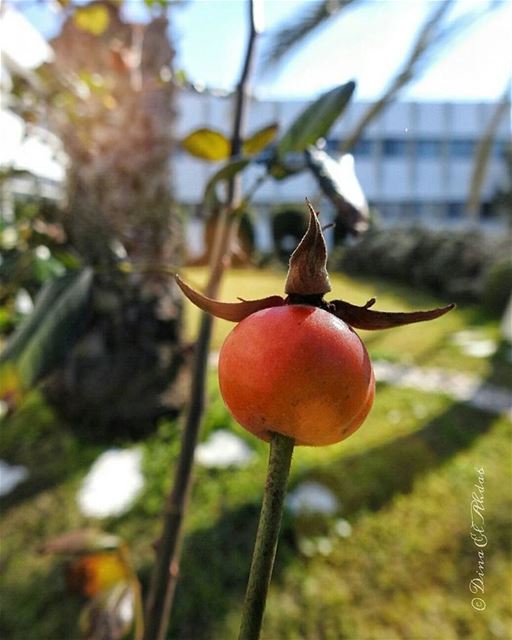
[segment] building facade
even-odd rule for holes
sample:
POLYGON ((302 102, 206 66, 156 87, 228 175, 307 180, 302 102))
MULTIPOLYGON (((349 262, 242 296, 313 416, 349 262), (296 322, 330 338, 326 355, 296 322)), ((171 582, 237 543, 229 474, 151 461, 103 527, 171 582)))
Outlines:
MULTIPOLYGON (((387 107, 369 126, 353 151, 357 175, 370 205, 379 211, 382 221, 391 223, 405 221, 431 224, 464 225, 468 220, 465 204, 468 194, 476 147, 496 107, 493 103, 461 103, 395 102, 387 107)), ((232 99, 201 93, 184 92, 179 99, 178 136, 182 138, 196 128, 208 126, 230 135, 232 99)), ((270 180, 257 192, 253 202, 258 211, 269 211, 284 204, 303 202, 305 196, 315 197, 319 189, 309 173, 304 172, 280 182, 270 180)), ((508 178, 506 167, 506 150, 511 141, 510 110, 500 121, 482 191, 482 205, 478 218, 484 225, 489 217, 488 204, 499 189, 504 187, 508 178)), ((201 200, 203 187, 216 167, 191 157, 184 150, 177 150, 173 165, 177 199, 184 204, 197 205, 201 200)), ((272 122, 278 122, 282 132, 304 108, 306 102, 262 101, 252 99, 249 107, 248 134, 272 122)), ((335 156, 343 140, 351 131, 370 104, 362 102, 353 102, 334 126, 325 142, 327 150, 335 156)), ((243 179, 248 186, 255 179, 249 170, 243 179)))

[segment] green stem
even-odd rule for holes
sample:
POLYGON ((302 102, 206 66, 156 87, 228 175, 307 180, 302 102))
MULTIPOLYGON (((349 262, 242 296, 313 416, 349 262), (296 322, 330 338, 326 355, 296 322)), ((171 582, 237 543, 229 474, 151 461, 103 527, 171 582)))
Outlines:
POLYGON ((281 523, 284 500, 292 455, 294 447, 294 440, 286 436, 273 432, 271 439, 267 478, 250 572, 242 614, 239 640, 259 640, 268 589, 271 578, 281 523))

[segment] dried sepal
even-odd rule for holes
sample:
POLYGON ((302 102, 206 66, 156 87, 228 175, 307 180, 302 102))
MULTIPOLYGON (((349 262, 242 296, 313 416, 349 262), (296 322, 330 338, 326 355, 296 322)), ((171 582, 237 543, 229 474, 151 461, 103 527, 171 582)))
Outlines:
POLYGON ((455 307, 454 303, 447 306, 426 311, 402 312, 391 312, 373 311, 368 308, 375 303, 375 299, 371 298, 364 306, 356 306, 342 300, 335 300, 330 302, 332 313, 354 328, 370 330, 374 330, 385 329, 420 322, 432 320, 445 314, 455 307))
POLYGON ((191 302, 204 311, 218 318, 234 322, 239 322, 255 312, 268 308, 280 306, 285 304, 284 299, 280 296, 271 296, 266 298, 254 300, 245 300, 235 303, 231 303, 221 302, 205 296, 192 288, 188 285, 178 276, 176 276, 176 282, 185 295, 191 302))
POLYGON ((327 249, 318 216, 310 202, 306 200, 310 214, 308 229, 297 247, 290 257, 288 273, 284 291, 289 295, 299 295, 303 296, 314 295, 323 295, 331 290, 331 287, 327 270, 327 249))

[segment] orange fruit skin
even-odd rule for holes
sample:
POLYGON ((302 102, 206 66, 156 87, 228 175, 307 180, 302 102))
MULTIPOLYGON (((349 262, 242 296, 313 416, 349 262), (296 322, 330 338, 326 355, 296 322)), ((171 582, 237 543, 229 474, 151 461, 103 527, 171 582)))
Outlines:
POLYGON ((334 444, 346 438, 359 428, 371 409, 375 391, 375 381, 372 367, 366 348, 358 336, 349 326, 332 314, 316 307, 303 305, 286 305, 256 312, 240 322, 225 340, 219 355, 219 379, 221 394, 231 414, 243 427, 261 439, 268 441, 272 431, 294 438, 296 444, 315 446, 334 444))

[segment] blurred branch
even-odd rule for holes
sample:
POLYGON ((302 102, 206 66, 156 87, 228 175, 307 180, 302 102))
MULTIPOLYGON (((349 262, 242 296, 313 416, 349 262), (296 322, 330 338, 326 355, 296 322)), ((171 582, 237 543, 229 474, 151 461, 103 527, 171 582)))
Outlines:
POLYGON ((400 90, 411 81, 418 79, 432 61, 434 55, 438 54, 442 46, 464 31, 491 10, 497 8, 497 4, 492 2, 483 9, 477 9, 468 11, 448 24, 444 24, 447 13, 454 6, 454 0, 443 0, 431 13, 426 19, 417 36, 414 44, 406 60, 397 74, 391 81, 384 93, 378 100, 369 107, 357 123, 342 145, 341 152, 344 153, 350 150, 358 141, 371 121, 387 106, 396 98, 400 90))
POLYGON ((331 18, 336 15, 343 9, 354 3, 362 1, 360 0, 323 0, 313 5, 308 5, 305 10, 301 10, 289 23, 274 34, 271 40, 263 60, 262 68, 270 69, 280 63, 285 56, 292 50, 298 46, 331 18))
MULTIPOLYGON (((146 628, 144 640, 163 640, 166 636, 179 570, 183 533, 183 521, 190 492, 194 454, 205 403, 207 365, 213 318, 203 312, 195 352, 189 408, 182 436, 180 452, 175 472, 173 487, 165 508, 163 530, 158 546, 157 556, 146 607, 146 628)), ((240 185, 238 175, 228 183, 228 198, 218 222, 210 267, 210 276, 205 292, 208 297, 215 297, 231 252, 231 237, 237 226, 237 219, 232 213, 239 197, 240 185)), ((247 87, 253 60, 254 44, 258 33, 255 18, 255 0, 249 0, 249 35, 243 67, 237 88, 231 147, 231 158, 240 151, 247 103, 247 87)))
POLYGON ((499 125, 502 119, 510 109, 510 80, 500 100, 496 105, 491 118, 488 123, 479 141, 475 152, 469 191, 466 203, 466 210, 474 222, 477 219, 481 200, 481 194, 484 181, 490 160, 493 142, 499 125))

